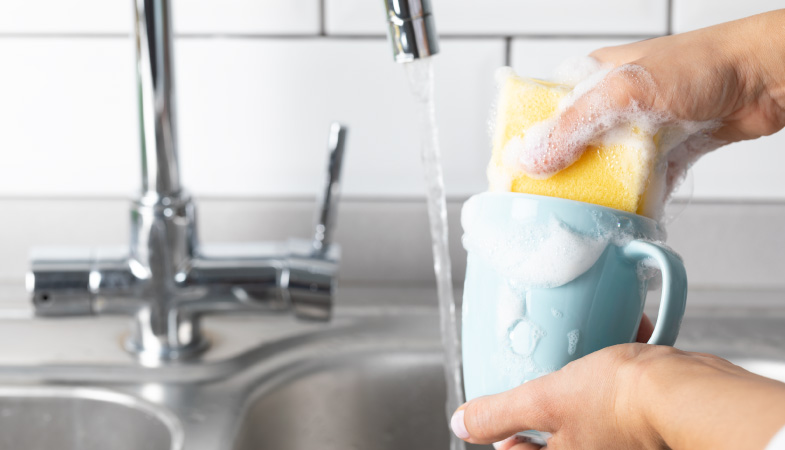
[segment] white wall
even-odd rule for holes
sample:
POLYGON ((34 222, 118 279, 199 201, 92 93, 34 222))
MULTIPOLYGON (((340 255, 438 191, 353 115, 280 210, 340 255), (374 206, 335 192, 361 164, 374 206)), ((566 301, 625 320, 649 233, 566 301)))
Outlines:
MULTIPOLYGON (((190 189, 200 196, 243 197, 309 196, 320 186, 327 126, 332 119, 345 121, 351 128, 344 184, 347 195, 357 197, 420 197, 423 188, 411 104, 401 67, 392 64, 385 34, 382 0, 174 0, 174 25, 179 35, 176 46, 180 147, 184 178, 190 189)), ((134 98, 131 0, 3 0, 0 4, 0 146, 0 197, 113 197, 130 195, 139 185, 138 136, 134 98)), ((564 57, 585 54, 597 47, 668 33, 670 24, 679 31, 775 7, 772 0, 731 1, 663 0, 484 0, 433 0, 438 27, 445 36, 437 63, 437 103, 448 194, 461 197, 485 188, 484 167, 489 151, 487 122, 494 92, 493 69, 508 62, 525 75, 544 76, 564 57)), ((785 133, 740 145, 707 158, 695 173, 695 199, 785 199, 785 183, 778 182, 778 170, 785 165, 785 133)))
MULTIPOLYGON (((311 198, 321 185, 329 121, 340 120, 350 126, 343 186, 346 196, 354 199, 339 219, 339 238, 347 245, 343 276, 352 280, 426 281, 431 275, 425 216, 420 204, 423 188, 413 108, 402 68, 393 63, 386 39, 382 0, 173 0, 180 151, 184 182, 201 200, 201 230, 208 241, 262 239, 307 234, 310 203, 276 199, 311 198)), ((127 238, 126 201, 139 187, 140 172, 131 32, 131 0, 0 0, 0 280, 20 284, 26 267, 25 254, 30 246, 45 244, 85 245, 121 243, 127 238)), ((433 0, 443 50, 436 60, 437 106, 448 196, 459 199, 485 189, 485 165, 489 156, 488 119, 494 94, 493 72, 497 67, 511 63, 522 75, 545 76, 565 57, 585 54, 596 48, 691 29, 783 6, 774 0, 433 0)), ((785 131, 771 137, 739 144, 704 158, 694 173, 694 206, 672 226, 671 243, 684 253, 693 282, 705 287, 784 289, 782 231, 785 227, 785 185, 781 175, 785 162, 785 131)), ((450 205, 457 280, 461 278, 457 200, 450 205)))

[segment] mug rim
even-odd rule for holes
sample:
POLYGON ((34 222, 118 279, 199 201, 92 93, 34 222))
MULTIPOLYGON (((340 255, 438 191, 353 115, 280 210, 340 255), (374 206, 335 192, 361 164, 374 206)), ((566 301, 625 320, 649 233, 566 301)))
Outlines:
POLYGON ((575 206, 587 207, 606 212, 618 215, 622 215, 633 220, 640 220, 644 222, 648 222, 649 226, 653 226, 656 230, 663 231, 660 222, 649 217, 601 205, 558 197, 516 192, 500 192, 486 191, 481 193, 475 194, 469 197, 504 196, 528 198, 537 201, 546 202, 561 203, 566 205, 575 206))

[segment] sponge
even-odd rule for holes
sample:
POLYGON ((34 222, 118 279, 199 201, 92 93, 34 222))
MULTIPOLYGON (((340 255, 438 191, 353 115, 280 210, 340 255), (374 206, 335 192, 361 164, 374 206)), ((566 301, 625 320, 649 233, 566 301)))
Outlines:
POLYGON ((640 213, 644 196, 655 161, 656 148, 655 137, 644 133, 632 124, 616 133, 613 142, 589 147, 575 163, 547 179, 536 179, 528 176, 518 167, 511 167, 504 154, 514 151, 513 146, 520 146, 521 140, 532 126, 554 115, 560 101, 571 92, 572 86, 519 77, 509 72, 501 83, 497 109, 493 151, 488 170, 491 189, 557 197, 596 204, 633 213, 640 213))

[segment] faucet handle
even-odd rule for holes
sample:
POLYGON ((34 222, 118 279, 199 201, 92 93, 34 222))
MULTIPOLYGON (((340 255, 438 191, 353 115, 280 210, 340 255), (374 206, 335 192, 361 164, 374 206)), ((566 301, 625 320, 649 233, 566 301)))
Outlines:
POLYGON ((341 169, 343 160, 347 127, 337 122, 331 124, 328 143, 328 163, 325 187, 317 199, 317 208, 315 220, 315 230, 312 245, 314 255, 325 255, 331 243, 336 213, 336 208, 339 198, 341 169))

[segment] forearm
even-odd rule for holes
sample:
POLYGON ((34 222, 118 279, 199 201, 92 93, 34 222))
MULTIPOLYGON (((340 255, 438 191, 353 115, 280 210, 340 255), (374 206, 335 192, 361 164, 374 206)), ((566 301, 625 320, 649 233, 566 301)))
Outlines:
POLYGON ((785 384, 752 374, 718 358, 702 358, 696 362, 694 357, 689 364, 684 364, 685 357, 676 357, 666 361, 646 377, 651 391, 646 397, 650 399, 647 417, 652 427, 666 445, 674 450, 714 450, 720 448, 764 449, 770 440, 785 424, 785 384))

